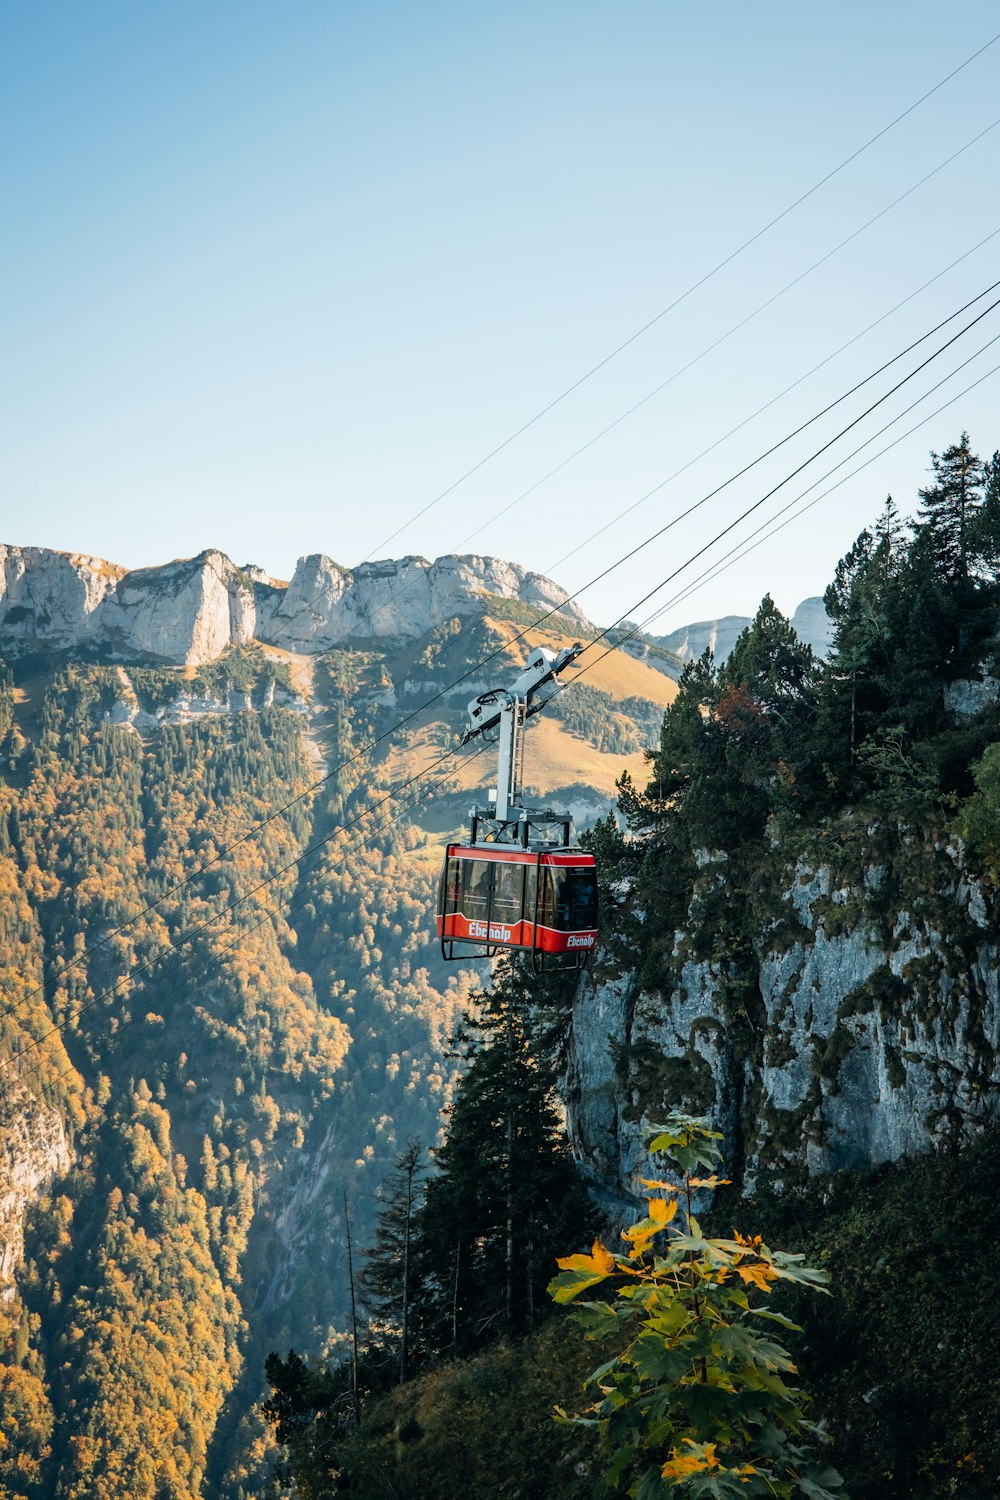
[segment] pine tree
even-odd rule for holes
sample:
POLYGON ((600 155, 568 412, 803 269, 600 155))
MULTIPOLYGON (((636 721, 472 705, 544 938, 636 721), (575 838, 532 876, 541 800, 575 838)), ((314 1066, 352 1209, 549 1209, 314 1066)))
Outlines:
POLYGON ((1000 563, 1000 449, 983 467, 983 504, 975 519, 972 542, 972 549, 984 579, 995 584, 1000 563))
POLYGON ((739 636, 719 675, 721 687, 746 687, 766 714, 778 720, 796 705, 805 701, 811 692, 813 669, 813 654, 810 647, 799 640, 791 623, 777 608, 769 595, 765 595, 753 621, 739 636))
POLYGON ((941 455, 931 452, 934 484, 918 492, 923 503, 920 510, 921 525, 932 537, 935 560, 943 579, 955 585, 968 582, 976 518, 983 505, 983 463, 971 450, 967 433, 963 432, 958 443, 952 445, 941 455))
POLYGON ((895 649, 890 622, 892 592, 906 561, 905 531, 890 494, 872 531, 866 528, 837 565, 834 578, 824 594, 824 605, 834 627, 831 657, 823 675, 820 727, 827 763, 851 776, 854 772, 858 746, 885 711, 895 692, 895 674, 892 665, 895 649))
POLYGON ((400 1385, 408 1378, 410 1362, 410 1327, 415 1286, 414 1227, 423 1197, 422 1175, 425 1169, 425 1153, 421 1142, 414 1140, 396 1158, 391 1176, 383 1188, 381 1205, 377 1213, 374 1245, 367 1251, 360 1281, 363 1299, 369 1314, 374 1314, 379 1325, 388 1325, 390 1339, 396 1345, 398 1357, 398 1378, 400 1385))
POLYGON ((492 991, 481 997, 478 1016, 468 1024, 470 1063, 455 1092, 445 1144, 437 1154, 438 1174, 428 1183, 424 1204, 417 1216, 415 1238, 421 1284, 418 1313, 422 1337, 432 1350, 464 1355, 498 1337, 531 1327, 537 1320, 560 1235, 582 1236, 592 1213, 570 1157, 555 1102, 552 1069, 543 1054, 540 1022, 532 1012, 532 978, 515 961, 500 969, 492 991))

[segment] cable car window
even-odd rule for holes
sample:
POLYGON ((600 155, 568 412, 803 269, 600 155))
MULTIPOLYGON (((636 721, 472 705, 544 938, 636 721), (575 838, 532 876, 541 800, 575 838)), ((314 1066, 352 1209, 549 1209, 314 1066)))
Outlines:
POLYGON ((542 926, 553 927, 555 923, 555 902, 551 869, 543 867, 538 870, 539 881, 538 894, 538 924, 542 926))
POLYGON ((596 927, 596 883, 592 869, 559 869, 555 873, 554 908, 554 919, 550 924, 563 931, 577 931, 596 927))
POLYGON ((568 876, 570 872, 561 869, 555 872, 555 920, 553 925, 563 931, 570 930, 573 924, 571 919, 572 913, 570 893, 570 887, 568 876))
POLYGON ((594 928, 597 924, 597 897, 595 871, 591 869, 575 869, 567 872, 570 915, 570 927, 575 930, 594 928))
POLYGON ((528 921, 534 921, 536 890, 536 868, 533 864, 521 867, 525 873, 525 877, 523 908, 523 918, 528 921))
POLYGON ((498 863, 493 866, 494 885, 492 915, 498 922, 516 923, 521 920, 523 876, 525 866, 519 863, 498 863))
POLYGON ((485 918, 489 907, 491 866, 489 862, 484 860, 465 860, 464 865, 464 877, 462 899, 462 910, 467 917, 476 918, 485 918))
POLYGON ((452 914, 461 909, 462 895, 464 862, 451 857, 447 862, 444 880, 444 894, 443 909, 446 914, 452 914))

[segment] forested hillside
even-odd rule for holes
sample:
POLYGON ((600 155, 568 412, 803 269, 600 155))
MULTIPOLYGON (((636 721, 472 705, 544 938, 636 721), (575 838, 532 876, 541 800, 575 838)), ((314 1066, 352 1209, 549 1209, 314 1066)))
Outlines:
MULTIPOLYGON (((371 1236, 378 1186, 408 1137, 434 1142, 457 1064, 447 1044, 478 975, 441 962, 431 935, 440 842, 464 823, 472 789, 490 780, 490 760, 454 756, 403 791, 393 790, 456 746, 467 699, 519 660, 511 601, 483 599, 475 615, 450 618, 405 641, 375 639, 304 655, 248 642, 199 667, 102 660, 99 647, 55 653, 20 639, 0 672, 0 1033, 5 1072, 1 1200, 5 1440, 0 1452, 0 1495, 38 1497, 260 1496, 274 1443, 255 1411, 266 1350, 290 1344, 324 1351, 346 1328, 345 1203, 359 1244, 371 1236), (434 704, 396 737, 386 732, 427 699, 434 704), (442 700, 441 687, 474 672, 442 700)), ((584 818, 600 814, 624 765, 641 766, 641 749, 676 685, 653 667, 624 657, 606 660, 576 709, 536 721, 530 777, 545 794, 565 788, 584 818)), ((571 626, 548 620, 544 640, 564 644, 571 626)))

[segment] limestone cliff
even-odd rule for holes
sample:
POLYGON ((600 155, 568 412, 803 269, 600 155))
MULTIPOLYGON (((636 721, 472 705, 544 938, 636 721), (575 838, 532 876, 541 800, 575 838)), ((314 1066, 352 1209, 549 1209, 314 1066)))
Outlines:
POLYGON ((323 650, 346 639, 415 639, 448 618, 479 613, 484 593, 520 600, 542 611, 555 608, 575 626, 588 626, 587 618, 560 587, 538 574, 497 558, 446 556, 431 564, 419 556, 364 564, 353 571, 345 570, 323 555, 301 558, 286 591, 272 591, 266 608, 261 610, 260 638, 270 644, 294 650, 323 650))
POLYGON ((770 910, 758 906, 748 962, 740 971, 720 953, 718 910, 734 898, 726 857, 704 858, 683 930, 676 933, 662 988, 639 984, 636 973, 606 964, 584 977, 574 1010, 566 1081, 570 1136, 593 1177, 611 1196, 635 1196, 640 1176, 649 1175, 644 1126, 675 1106, 709 1111, 726 1135, 731 1173, 746 1194, 765 1181, 776 1189, 822 1173, 892 1161, 971 1136, 983 1122, 1000 1118, 1000 944, 996 893, 968 877, 959 845, 925 847, 904 840, 897 853, 846 879, 828 863, 798 857, 773 877, 770 910))
POLYGON ((62 1120, 59 1114, 24 1088, 5 1072, 0 1102, 0 1301, 9 1300, 14 1294, 14 1276, 21 1263, 24 1240, 24 1212, 59 1174, 69 1169, 71 1157, 62 1120))
POLYGON ((576 627, 587 626, 586 616, 554 582, 516 565, 493 557, 444 557, 432 563, 417 557, 364 564, 351 572, 319 554, 300 559, 290 584, 274 581, 258 567, 237 568, 222 552, 209 549, 194 558, 131 571, 90 556, 0 545, 0 640, 5 655, 44 650, 87 651, 117 660, 200 666, 218 659, 227 648, 258 638, 268 644, 297 651, 322 651, 349 639, 415 640, 446 618, 479 613, 485 593, 520 600, 541 611, 555 608, 576 627))

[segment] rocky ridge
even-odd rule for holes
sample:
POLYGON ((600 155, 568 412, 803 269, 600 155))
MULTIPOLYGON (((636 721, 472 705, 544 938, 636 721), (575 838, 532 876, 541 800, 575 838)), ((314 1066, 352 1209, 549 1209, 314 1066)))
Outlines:
POLYGON ((483 594, 517 599, 541 610, 556 609, 576 628, 589 626, 586 617, 559 586, 536 573, 497 558, 445 556, 432 563, 418 557, 369 563, 348 571, 320 553, 300 559, 289 584, 279 583, 254 566, 238 568, 221 552, 207 549, 196 557, 132 571, 87 555, 0 544, 0 630, 6 655, 39 651, 90 651, 112 659, 199 667, 218 659, 227 648, 255 640, 291 651, 320 652, 346 640, 380 639, 414 640, 445 619, 480 612, 483 594))

